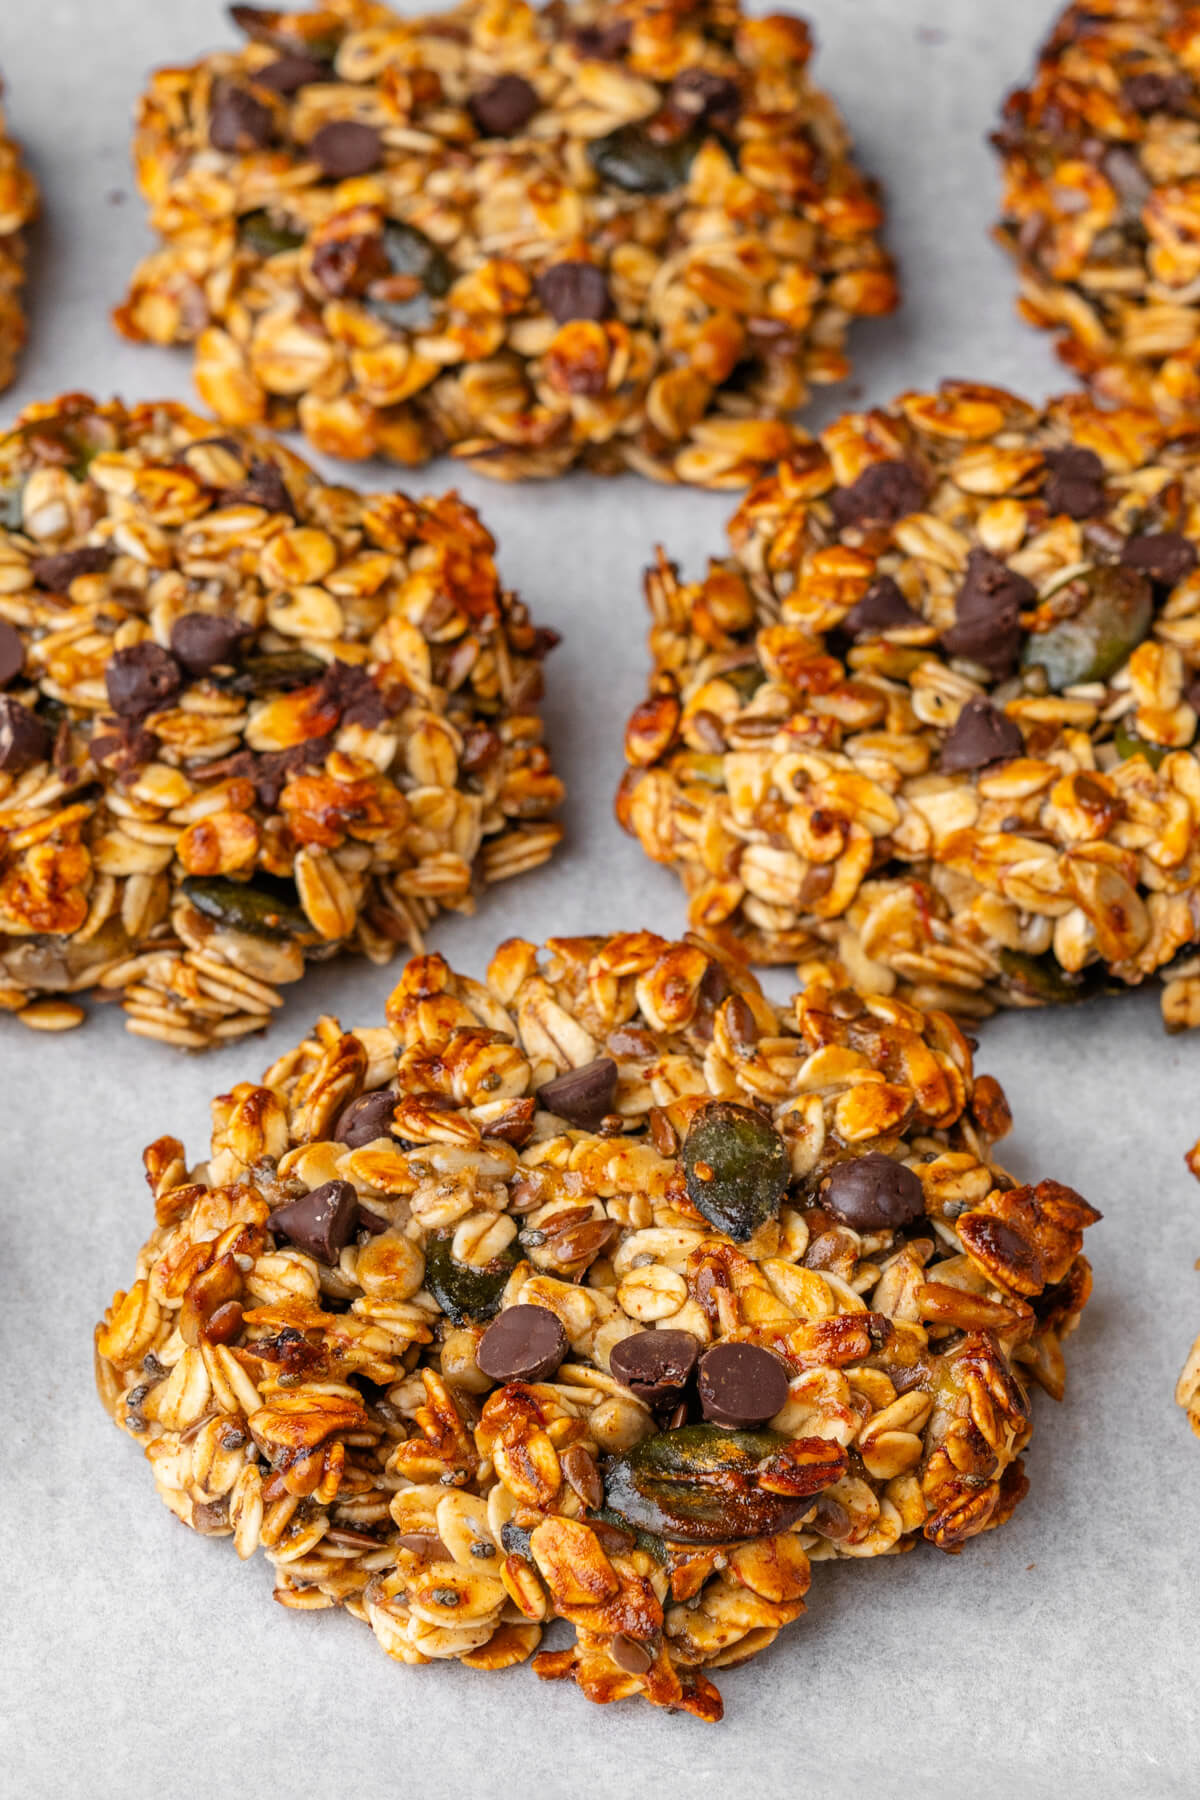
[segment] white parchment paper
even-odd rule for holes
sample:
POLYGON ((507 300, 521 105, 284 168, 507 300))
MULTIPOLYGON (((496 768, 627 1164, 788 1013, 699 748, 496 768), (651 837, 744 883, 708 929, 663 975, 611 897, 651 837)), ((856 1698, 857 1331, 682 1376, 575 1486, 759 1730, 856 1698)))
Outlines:
MULTIPOLYGON (((258 1071, 326 1008, 351 1025, 379 1020, 389 977, 364 965, 336 964, 294 990, 266 1040, 191 1059, 125 1036, 115 1010, 98 1010, 83 1032, 46 1039, 0 1019, 0 1301, 5 1622, 0 1790, 15 1797, 322 1794, 350 1800, 540 1800, 824 1796, 1194 1796, 1200 1788, 1196 1691, 1200 1454, 1170 1396, 1200 1314, 1200 1197, 1180 1158, 1200 1130, 1200 1041, 1164 1037, 1150 995, 1053 1016, 1011 1016, 985 1027, 979 1062, 1004 1080, 1018 1121, 1006 1160, 1018 1176, 1055 1175, 1084 1191, 1107 1215, 1089 1239, 1097 1290, 1070 1350, 1066 1403, 1038 1402, 1030 1495, 1010 1524, 950 1559, 924 1547, 902 1558, 817 1568, 807 1616, 750 1666, 721 1675, 727 1718, 715 1728, 632 1704, 603 1711, 521 1669, 499 1676, 390 1664, 365 1629, 343 1616, 287 1614, 272 1604, 267 1565, 239 1566, 228 1543, 197 1540, 160 1507, 140 1455, 108 1425, 91 1391, 89 1329, 115 1285, 127 1283, 151 1214, 138 1156, 145 1141, 170 1130, 203 1152, 210 1095, 258 1071)), ((997 185, 985 138, 1005 89, 1023 75, 1054 9, 1049 0, 805 0, 822 43, 817 73, 846 107, 865 161, 886 183, 907 301, 898 317, 859 329, 854 383, 825 397, 813 417, 955 374, 997 380, 1038 396, 1067 385, 1044 341, 1015 320, 1013 274, 987 237, 997 185)), ((641 570, 656 539, 692 569, 720 545, 730 498, 580 477, 514 490, 441 466, 410 478, 423 489, 458 483, 500 535, 504 575, 566 639, 549 664, 549 724, 569 792, 567 849, 546 869, 494 892, 475 918, 444 921, 432 942, 477 976, 501 937, 683 923, 680 891, 612 823, 622 724, 644 683, 641 570)), ((128 113, 147 69, 231 40, 218 0, 0 0, 0 66, 46 202, 34 252, 32 349, 2 411, 73 388, 191 398, 187 357, 121 343, 106 316, 147 236, 128 170, 128 113)), ((388 472, 361 468, 343 478, 382 485, 388 472)))

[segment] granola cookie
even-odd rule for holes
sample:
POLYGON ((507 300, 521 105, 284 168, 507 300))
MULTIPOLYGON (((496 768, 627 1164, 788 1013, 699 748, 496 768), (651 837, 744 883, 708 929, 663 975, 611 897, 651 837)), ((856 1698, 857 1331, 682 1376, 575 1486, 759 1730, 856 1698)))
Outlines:
POLYGON ((0 446, 0 1005, 43 1030, 81 1022, 80 991, 122 1001, 131 1032, 197 1050, 260 1027, 309 959, 354 949, 383 964, 404 944, 414 948, 439 907, 470 910, 473 889, 536 866, 552 852, 561 831, 547 816, 563 795, 542 742, 540 660, 554 640, 499 583, 491 539, 474 511, 452 493, 432 501, 328 486, 300 460, 263 436, 227 431, 173 403, 105 404, 71 394, 25 411, 0 446))
POLYGON ((487 1670, 527 1659, 553 1617, 576 1626, 576 1643, 534 1661, 544 1679, 572 1678, 596 1702, 634 1695, 716 1720, 722 1702, 706 1671, 748 1660, 803 1611, 812 1560, 891 1554, 923 1538, 949 1552, 1006 1519, 1028 1487, 1019 1457, 1031 1433, 1028 1383, 1062 1395, 1062 1350, 1091 1287, 1081 1233, 1099 1214, 1055 1180, 1017 1186, 992 1160, 991 1145, 1012 1123, 995 1079, 974 1075, 968 1042, 947 1016, 816 984, 777 1009, 743 968, 701 944, 642 933, 502 944, 481 985, 432 955, 411 960, 386 1005, 387 1025, 345 1032, 329 1017, 263 1076, 216 1099, 210 1160, 189 1169, 180 1142, 164 1136, 144 1153, 157 1225, 97 1333, 99 1391, 113 1419, 143 1446, 162 1499, 188 1525, 274 1563, 280 1603, 307 1611, 339 1605, 370 1624, 386 1653, 408 1664, 453 1657, 487 1670))
POLYGON ((1031 85, 1010 95, 995 142, 1003 161, 1005 181, 1002 216, 996 235, 1018 264, 1021 283, 1020 311, 1031 323, 1057 331, 1059 355, 1101 395, 1120 404, 1152 405, 1167 416, 1195 415, 1200 397, 1200 12, 1189 0, 1086 0, 1066 9, 1042 50, 1031 85))
POLYGON ((320 451, 352 459, 381 455, 411 465, 447 449, 501 479, 551 476, 574 464, 720 487, 744 485, 797 441, 784 417, 805 400, 809 386, 845 377, 844 336, 852 316, 890 312, 898 298, 891 262, 877 241, 882 215, 875 189, 850 161, 848 135, 834 104, 808 81, 811 35, 794 16, 742 17, 735 0, 598 0, 536 9, 517 0, 477 0, 446 13, 406 18, 360 0, 341 1, 302 15, 232 6, 246 45, 157 73, 140 105, 135 146, 137 173, 163 246, 140 264, 115 322, 132 339, 194 344, 196 388, 223 421, 301 429, 320 451))
MULTIPOLYGON (((1034 1005, 1143 981, 1200 939, 1200 766, 1195 745, 1200 694, 1200 467, 1195 440, 1134 409, 1106 412, 1082 394, 1050 401, 1042 413, 1005 391, 953 381, 934 393, 905 393, 890 408, 844 416, 748 494, 729 526, 731 555, 688 584, 663 557, 647 578, 654 669, 649 697, 630 718, 618 816, 653 858, 677 866, 688 892, 691 926, 768 962, 837 955, 856 986, 979 1017, 1000 1005, 1034 1005)), ((1163 1005, 1170 1027, 1200 1023, 1200 974, 1186 960, 1173 966, 1163 1005)))
POLYGON ((19 147, 8 135, 3 110, 0 106, 0 389, 9 386, 14 376, 18 357, 26 339, 26 325, 21 299, 25 278, 25 231, 37 213, 37 192, 33 179, 24 165, 19 147))

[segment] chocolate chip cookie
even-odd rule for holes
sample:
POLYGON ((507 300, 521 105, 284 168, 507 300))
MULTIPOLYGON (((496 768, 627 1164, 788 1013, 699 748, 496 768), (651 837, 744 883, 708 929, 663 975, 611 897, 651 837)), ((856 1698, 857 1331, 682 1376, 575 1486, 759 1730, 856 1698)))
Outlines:
POLYGON ((414 948, 439 907, 470 908, 473 890, 535 866, 549 856, 561 832, 549 816, 563 794, 541 738, 542 657, 555 641, 500 584, 491 539, 475 512, 452 494, 426 501, 328 486, 305 464, 265 436, 225 430, 173 403, 106 404, 74 394, 25 410, 0 447, 0 1005, 41 1030, 80 1023, 82 991, 122 1001, 130 1031, 197 1050, 262 1026, 310 960, 352 948, 383 964, 404 944, 414 948))
POLYGON ((316 448, 335 456, 417 463, 446 450, 501 478, 555 475, 573 464, 716 486, 741 486, 798 441, 787 419, 814 384, 845 377, 844 334, 853 316, 888 312, 896 303, 894 272, 878 238, 882 215, 876 191, 851 162, 847 132, 831 100, 809 83, 810 33, 794 16, 744 17, 732 0, 683 0, 666 8, 586 3, 553 7, 465 5, 447 13, 403 18, 361 3, 297 14, 233 6, 245 45, 156 75, 139 109, 134 159, 161 246, 138 267, 116 323, 130 338, 194 345, 197 390, 224 422, 301 428, 316 448))
POLYGON ((1063 12, 1041 52, 1031 84, 1009 96, 995 141, 1003 163, 1005 185, 998 239, 1014 258, 1020 273, 1020 311, 1031 323, 1056 332, 1058 353, 1100 396, 1120 404, 1152 405, 1168 416, 1194 415, 1200 402, 1200 35, 1200 18, 1187 0, 1084 0, 1063 12))
POLYGON ((1091 1286, 1081 1238, 1097 1212, 1056 1180, 1018 1186, 992 1158, 1011 1121, 998 1083, 974 1072, 969 1044, 948 1017, 818 982, 777 1008, 740 964, 699 943, 640 933, 503 944, 480 981, 457 975, 435 954, 410 961, 386 1005, 386 1025, 345 1032, 328 1016, 256 1084, 241 1082, 216 1101, 209 1156, 190 1166, 178 1139, 162 1136, 144 1153, 156 1217, 130 1289, 117 1291, 97 1337, 99 1391, 113 1419, 144 1448, 162 1499, 186 1525, 275 1565, 277 1601, 298 1610, 345 1607, 399 1663, 458 1659, 474 1669, 502 1669, 533 1655, 550 1620, 572 1624, 575 1643, 538 1653, 533 1669, 602 1703, 634 1695, 714 1721, 723 1708, 710 1671, 751 1658, 803 1611, 813 1560, 886 1555, 922 1537, 949 1552, 1005 1520, 1028 1488, 1019 1456, 1031 1434, 1030 1385, 1062 1395, 1062 1340, 1076 1323, 1091 1286))
POLYGON ((731 554, 690 583, 665 558, 647 576, 654 669, 649 694, 629 722, 619 817, 653 858, 677 867, 687 888, 691 926, 766 963, 837 956, 857 986, 979 1017, 999 1005, 1040 1005, 1167 974, 1163 1010, 1171 1028, 1200 1023, 1200 968, 1190 955, 1200 938, 1200 569, 1200 461, 1194 436, 1135 409, 1104 411, 1082 394, 1051 401, 1043 411, 1002 390, 954 382, 836 422, 747 496, 729 526, 731 554))

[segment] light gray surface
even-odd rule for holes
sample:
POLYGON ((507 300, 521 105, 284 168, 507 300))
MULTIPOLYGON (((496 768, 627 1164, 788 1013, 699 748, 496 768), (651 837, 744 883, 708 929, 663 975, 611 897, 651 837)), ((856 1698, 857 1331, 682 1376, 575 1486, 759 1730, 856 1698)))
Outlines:
MULTIPOLYGON (((407 1670, 385 1660, 367 1631, 344 1617, 287 1615, 272 1605, 266 1565, 239 1566, 228 1544, 193 1539, 158 1504, 138 1452, 107 1424, 91 1392, 89 1329, 113 1286, 127 1279, 150 1216, 138 1152, 168 1129, 202 1151, 209 1095, 259 1070, 324 1007, 352 1025, 379 1019, 388 975, 346 964, 317 972, 263 1041, 190 1060, 127 1037, 111 1009, 71 1036, 38 1039, 0 1020, 4 1432, 0 1434, 8 1624, 0 1648, 6 1695, 0 1790, 25 1797, 246 1791, 428 1800, 784 1795, 820 1800, 863 1783, 874 1796, 1182 1796, 1196 1793, 1200 1740, 1193 1694, 1198 1645, 1195 1515, 1200 1453, 1171 1402, 1172 1382, 1200 1316, 1200 1207, 1180 1156, 1200 1128, 1200 1043, 1164 1038, 1150 996, 1057 1017, 1010 1017, 986 1028, 981 1062, 1006 1082, 1018 1123, 1007 1161, 1019 1176, 1055 1175, 1081 1188, 1107 1215, 1091 1237, 1097 1292, 1071 1350, 1066 1404, 1039 1403, 1030 1496, 1011 1524, 952 1559, 932 1553, 817 1570, 808 1616, 747 1669, 722 1675, 726 1722, 713 1728, 630 1705, 602 1713, 567 1686, 543 1687, 526 1669, 491 1678, 450 1665, 407 1670)), ((1009 382, 1036 396, 1063 384, 1045 344, 1014 320, 1011 272, 985 239, 996 187, 983 139, 1004 89, 1022 75, 1053 9, 1045 0, 808 0, 823 46, 817 70, 846 107, 866 161, 886 182, 907 297, 902 315, 858 332, 856 381, 871 400, 954 373, 1009 382)), ((692 567, 719 545, 728 498, 577 479, 515 491, 438 467, 416 479, 432 487, 455 479, 500 534, 504 574, 567 639, 550 664, 549 722, 570 793, 568 849, 550 866, 434 932, 434 944, 475 975, 502 936, 682 923, 679 891, 611 823, 622 722, 644 679, 640 567, 657 537, 692 567)), ((121 345, 106 318, 146 234, 127 168, 127 114, 145 69, 229 39, 217 0, 0 0, 0 51, 12 112, 45 190, 32 349, 8 407, 74 387, 190 398, 186 356, 121 345)))

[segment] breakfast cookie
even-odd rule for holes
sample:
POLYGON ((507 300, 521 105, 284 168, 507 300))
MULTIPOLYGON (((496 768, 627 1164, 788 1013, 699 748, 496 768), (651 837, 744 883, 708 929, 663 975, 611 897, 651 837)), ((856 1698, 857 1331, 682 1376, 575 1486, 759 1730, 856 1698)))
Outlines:
POLYGON ((537 1655, 533 1668, 603 1703, 634 1694, 714 1720, 722 1706, 709 1672, 748 1660, 803 1611, 812 1560, 891 1554, 923 1538, 949 1552, 1005 1520, 1028 1488, 1019 1457, 1031 1434, 1030 1384, 1062 1395, 1062 1349, 1091 1287, 1081 1236, 1099 1214, 1054 1179, 1019 1186, 993 1162, 991 1144, 1011 1126, 1004 1095, 947 1016, 818 984, 776 1008, 742 967, 700 944, 639 933, 502 944, 481 984, 429 954, 410 961, 386 1004, 386 1025, 345 1031, 329 1016, 264 1074, 216 1098, 209 1158, 192 1167, 172 1136, 145 1151, 156 1226, 97 1333, 99 1391, 114 1421, 143 1447, 162 1499, 186 1525, 274 1564, 277 1601, 302 1611, 340 1606, 370 1625, 387 1654, 406 1664, 456 1657, 475 1669, 501 1669, 531 1656, 551 1619, 575 1626, 575 1643, 537 1655))
POLYGON ((676 867, 687 888, 691 926, 766 963, 837 956, 855 986, 978 1017, 1001 1005, 1038 1005, 1167 974, 1163 1012, 1171 1028, 1200 1023, 1200 966, 1184 954, 1200 940, 1200 568, 1200 459, 1195 438, 1137 410, 1103 411, 1083 394, 1050 401, 1042 412, 1003 390, 949 381, 936 393, 905 393, 889 408, 843 416, 748 494, 729 526, 731 554, 690 583, 663 556, 647 577, 653 670, 649 696, 630 718, 618 816, 653 858, 676 867))
POLYGON ((245 45, 157 73, 138 110, 136 171, 162 245, 137 268, 116 324, 130 338, 194 345, 197 390, 224 422, 300 428, 321 452, 354 459, 379 455, 410 465, 447 450, 502 479, 554 475, 574 464, 720 487, 743 485, 797 441, 786 419, 816 384, 845 377, 844 333, 853 316, 889 312, 897 302, 893 268, 878 239, 882 213, 875 190, 851 162, 848 134, 831 100, 809 83, 810 32, 798 17, 743 17, 733 0, 531 6, 512 0, 475 0, 446 13, 404 18, 363 0, 344 0, 309 14, 231 7, 245 45))
POLYGON ((1151 405, 1167 416, 1195 415, 1200 407, 1200 12, 1187 0, 1083 0, 1064 11, 1041 53, 1032 83, 1009 97, 995 142, 1004 166, 1004 195, 997 237, 1019 265, 1021 313, 1032 323, 1056 332, 1059 354, 1100 396, 1120 404, 1151 405))
POLYGON ((81 1022, 80 992, 122 1001, 132 1032, 195 1049, 259 1028, 309 960, 353 948, 382 964, 420 935, 440 907, 469 910, 473 890, 542 863, 561 836, 549 814, 563 795, 541 738, 541 659, 554 640, 500 584, 490 537, 474 511, 451 493, 433 501, 329 486, 299 459, 262 435, 224 431, 175 403, 105 404, 73 394, 26 410, 0 444, 0 1006, 50 1031, 81 1022))

